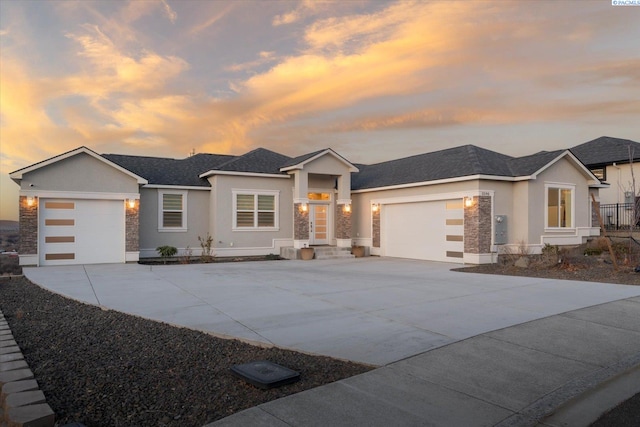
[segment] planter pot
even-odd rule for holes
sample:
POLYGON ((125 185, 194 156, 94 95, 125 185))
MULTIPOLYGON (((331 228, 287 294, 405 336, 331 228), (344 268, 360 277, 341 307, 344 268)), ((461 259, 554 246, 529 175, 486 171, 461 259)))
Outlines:
POLYGON ((353 254, 356 258, 365 256, 365 247, 363 246, 352 246, 351 250, 351 254, 353 254))
POLYGON ((314 255, 314 248, 302 248, 301 250, 300 248, 301 258, 303 260, 309 260, 313 259, 314 255))

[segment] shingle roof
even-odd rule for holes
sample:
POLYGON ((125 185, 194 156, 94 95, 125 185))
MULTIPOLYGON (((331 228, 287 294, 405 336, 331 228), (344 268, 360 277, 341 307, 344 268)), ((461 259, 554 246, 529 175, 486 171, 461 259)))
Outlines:
POLYGON ((570 150, 578 159, 588 167, 599 166, 615 163, 629 163, 630 158, 629 151, 630 146, 633 152, 634 161, 640 161, 640 143, 630 140, 603 136, 594 140, 572 147, 570 150))
POLYGON ((557 150, 552 152, 542 151, 532 155, 517 158, 513 158, 508 161, 508 165, 511 171, 511 176, 527 176, 533 174, 566 151, 567 150, 557 150))
POLYGON ((121 155, 115 154, 104 154, 103 157, 136 174, 148 180, 149 184, 166 185, 197 186, 209 187, 208 180, 199 178, 199 175, 235 157, 227 155, 199 154, 183 159, 177 159, 153 157, 121 155))
POLYGON ((453 148, 394 160, 371 165, 357 165, 361 172, 352 175, 352 189, 362 189, 389 186, 482 174, 502 176, 511 176, 508 162, 512 157, 471 145, 466 145, 453 148))
POLYGON ((281 165, 280 167, 282 168, 286 168, 288 167, 297 165, 327 150, 328 149, 323 149, 314 152, 305 154, 294 158, 292 158, 287 162, 281 165))
POLYGON ((235 157, 224 163, 208 170, 215 170, 235 172, 249 172, 258 173, 279 174, 281 166, 290 161, 290 157, 263 148, 259 148, 243 155, 235 157))
MULTIPOLYGON (((358 190, 479 175, 509 177, 527 176, 533 174, 562 154, 566 150, 544 151, 531 155, 516 158, 472 145, 457 147, 369 165, 358 164, 354 165, 361 171, 352 175, 352 190, 358 190)), ((149 184, 199 186, 208 187, 208 181, 198 176, 209 171, 242 172, 272 174, 282 174, 281 169, 299 164, 327 150, 320 150, 293 158, 262 148, 258 148, 240 156, 205 154, 199 154, 183 159, 176 159, 108 154, 103 157, 148 180, 149 184)), ((633 141, 606 137, 602 137, 570 149, 584 164, 601 164, 605 162, 622 161, 628 160, 627 148, 630 144, 636 148, 637 157, 640 161, 640 144, 633 141)))

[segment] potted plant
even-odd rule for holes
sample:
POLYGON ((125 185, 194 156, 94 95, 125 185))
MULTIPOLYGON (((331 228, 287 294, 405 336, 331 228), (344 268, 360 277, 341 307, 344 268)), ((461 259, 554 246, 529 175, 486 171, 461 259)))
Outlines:
POLYGON ((308 248, 306 243, 304 247, 300 249, 301 253, 301 259, 304 260, 309 260, 313 259, 314 255, 314 248, 309 247, 308 248))
POLYGON ((365 255, 365 247, 363 246, 356 245, 355 242, 354 242, 351 248, 351 254, 355 256, 357 258, 366 256, 365 255))

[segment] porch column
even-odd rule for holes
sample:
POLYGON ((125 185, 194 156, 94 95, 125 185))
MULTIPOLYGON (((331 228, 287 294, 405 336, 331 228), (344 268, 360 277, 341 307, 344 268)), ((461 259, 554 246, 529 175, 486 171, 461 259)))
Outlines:
POLYGON ((464 205, 464 262, 476 264, 491 262, 492 222, 492 200, 491 196, 473 196, 471 206, 464 205))
POLYGON ((137 262, 139 259, 139 208, 140 202, 139 200, 135 200, 132 207, 129 202, 125 202, 126 209, 125 220, 125 262, 137 262))
POLYGON ((294 219, 294 248, 299 249, 309 245, 309 210, 308 203, 294 203, 293 209, 294 209, 293 215, 294 219))
POLYGON ((19 226, 20 242, 19 249, 20 265, 38 265, 38 211, 39 197, 30 197, 31 204, 29 204, 27 196, 19 196, 19 226))
POLYGON ((341 204, 337 203, 335 216, 336 220, 335 230, 336 244, 339 247, 351 247, 352 227, 352 222, 351 218, 352 212, 350 203, 343 203, 341 204))
POLYGON ((338 191, 336 205, 335 222, 336 220, 335 229, 336 245, 339 247, 351 247, 352 243, 352 222, 351 217, 352 213, 351 188, 351 176, 349 172, 338 176, 337 183, 337 189, 338 191))
POLYGON ((293 215, 294 223, 293 238, 294 248, 299 249, 308 246, 310 237, 309 232, 309 210, 308 187, 308 172, 301 170, 296 170, 292 172, 294 177, 293 200, 293 215))

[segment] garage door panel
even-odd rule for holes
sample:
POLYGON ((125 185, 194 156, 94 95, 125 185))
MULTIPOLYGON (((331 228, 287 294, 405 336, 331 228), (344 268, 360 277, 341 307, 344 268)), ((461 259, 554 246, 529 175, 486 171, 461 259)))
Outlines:
POLYGON ((50 199, 43 202, 40 223, 41 230, 40 245, 40 265, 58 265, 104 263, 117 263, 125 261, 124 201, 115 200, 60 200, 50 199))
POLYGON ((440 200, 435 201, 412 203, 390 204, 384 206, 382 214, 382 228, 381 243, 384 256, 451 262, 461 262, 464 244, 463 210, 461 200, 440 200))

